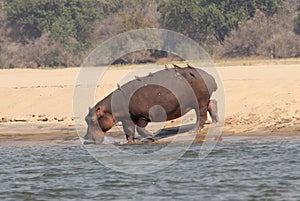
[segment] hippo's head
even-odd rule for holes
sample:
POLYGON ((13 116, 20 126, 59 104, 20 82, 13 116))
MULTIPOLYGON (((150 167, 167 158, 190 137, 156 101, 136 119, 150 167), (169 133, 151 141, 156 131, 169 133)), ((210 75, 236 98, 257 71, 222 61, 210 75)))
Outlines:
POLYGON ((104 133, 99 124, 98 119, 97 113, 95 108, 93 107, 94 108, 89 108, 89 112, 87 116, 86 115, 85 120, 88 126, 86 135, 85 135, 84 139, 86 140, 85 143, 86 144, 92 143, 95 144, 100 144, 103 142, 104 138, 104 133))

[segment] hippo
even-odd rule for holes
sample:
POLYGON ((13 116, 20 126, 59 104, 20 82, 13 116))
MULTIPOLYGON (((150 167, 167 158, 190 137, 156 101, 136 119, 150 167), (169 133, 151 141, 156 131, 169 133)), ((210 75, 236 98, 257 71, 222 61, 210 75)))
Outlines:
POLYGON ((154 141, 154 135, 145 128, 149 122, 162 122, 172 120, 182 116, 191 110, 195 110, 197 119, 194 129, 201 130, 207 119, 207 111, 211 115, 213 123, 218 121, 217 110, 217 104, 216 100, 211 100, 212 93, 218 89, 214 77, 203 70, 187 65, 187 67, 180 67, 173 64, 174 68, 166 68, 144 77, 136 77, 122 86, 118 85, 117 89, 111 93, 102 100, 96 103, 94 107, 90 108, 85 120, 88 126, 86 134, 84 138, 86 144, 100 144, 103 142, 105 133, 113 127, 117 123, 121 121, 127 142, 134 142, 135 138, 135 130, 141 136, 150 141, 154 141))

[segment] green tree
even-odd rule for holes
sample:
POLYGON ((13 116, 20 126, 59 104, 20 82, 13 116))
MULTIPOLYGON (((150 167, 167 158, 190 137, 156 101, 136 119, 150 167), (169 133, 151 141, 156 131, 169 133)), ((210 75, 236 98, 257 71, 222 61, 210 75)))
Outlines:
POLYGON ((25 43, 29 40, 34 40, 40 37, 44 33, 49 33, 49 36, 67 45, 74 43, 82 45, 88 42, 88 33, 93 27, 93 22, 103 16, 100 2, 96 0, 11 0, 6 2, 5 9, 7 14, 8 26, 12 27, 14 37, 24 43, 25 43))
MULTIPOLYGON (((294 25, 294 32, 299 35, 300 35, 300 12, 294 20, 293 19, 294 25)), ((298 8, 297 10, 300 11, 300 5, 299 3, 298 8)))
POLYGON ((205 42, 208 38, 213 37, 222 43, 227 35, 228 36, 231 30, 238 27, 239 22, 244 21, 254 16, 256 9, 263 11, 269 15, 273 15, 280 7, 282 0, 246 0, 248 1, 240 0, 164 0, 159 7, 161 14, 161 20, 164 27, 184 34, 199 42, 205 42))

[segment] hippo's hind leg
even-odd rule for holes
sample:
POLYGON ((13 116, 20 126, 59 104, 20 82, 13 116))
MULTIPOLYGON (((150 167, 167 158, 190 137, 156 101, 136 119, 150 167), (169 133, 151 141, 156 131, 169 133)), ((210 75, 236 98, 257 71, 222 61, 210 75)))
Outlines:
POLYGON ((199 110, 196 109, 196 113, 197 119, 194 129, 198 130, 199 133, 204 126, 205 122, 207 119, 207 104, 201 104, 203 105, 199 105, 199 110))
POLYGON ((123 129, 125 133, 127 141, 130 142, 134 142, 135 134, 135 129, 136 125, 130 120, 126 120, 128 121, 122 121, 123 129))
POLYGON ((141 117, 140 119, 139 117, 137 124, 137 128, 136 126, 137 131, 139 134, 140 135, 145 138, 145 140, 154 142, 154 137, 153 133, 145 129, 145 128, 147 125, 149 121, 145 118, 141 117))
POLYGON ((210 101, 208 105, 208 111, 212 119, 212 123, 216 123, 219 122, 218 112, 218 108, 217 101, 214 99, 210 100, 210 101))

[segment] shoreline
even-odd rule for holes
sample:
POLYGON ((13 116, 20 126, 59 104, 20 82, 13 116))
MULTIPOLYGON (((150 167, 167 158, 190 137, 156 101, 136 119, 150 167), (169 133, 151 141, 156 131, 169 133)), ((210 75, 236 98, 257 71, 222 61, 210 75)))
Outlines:
MULTIPOLYGON (((44 146, 67 145, 82 145, 79 135, 74 125, 68 125, 52 123, 19 123, 0 123, 0 146, 44 146)), ((248 132, 243 132, 239 133, 228 130, 225 124, 221 136, 212 140, 220 142, 229 142, 254 141, 283 140, 287 140, 300 139, 300 126, 289 127, 273 130, 259 129, 248 132)), ((174 135, 166 136, 157 140, 152 143, 145 143, 140 141, 140 138, 134 143, 128 145, 140 145, 144 144, 157 145, 170 144, 173 139, 178 136, 183 138, 188 134, 184 133, 174 135)), ((108 137, 117 141, 125 141, 125 135, 115 126, 105 135, 108 137)), ((196 135, 192 144, 199 143, 204 143, 208 128, 208 124, 201 133, 196 135)), ((190 141, 183 140, 175 143, 190 143, 190 141)), ((175 129, 175 127, 164 128, 167 129, 175 129)), ((125 146, 129 144, 121 144, 125 146)))

